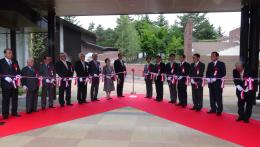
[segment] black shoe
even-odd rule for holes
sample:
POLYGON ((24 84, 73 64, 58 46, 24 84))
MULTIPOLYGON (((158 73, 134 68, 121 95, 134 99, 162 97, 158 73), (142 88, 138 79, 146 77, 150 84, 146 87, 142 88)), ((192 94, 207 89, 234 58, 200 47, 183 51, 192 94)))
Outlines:
POLYGON ((95 99, 94 101, 101 101, 99 99, 95 99))
POLYGON ((51 106, 48 107, 51 108, 55 108, 57 107, 51 106))
POLYGON ((64 104, 59 105, 62 107, 64 107, 64 104))
POLYGON ((4 122, 0 122, 0 125, 4 125, 6 123, 4 122))
POLYGON ((32 113, 32 111, 28 111, 25 113, 30 114, 32 113))
POLYGON ((196 109, 197 112, 201 111, 201 109, 196 109))
POLYGON ((42 110, 45 110, 45 107, 42 107, 42 110))
POLYGON ((239 117, 235 120, 237 121, 238 121, 238 122, 243 120, 243 118, 239 117))
POLYGON ((155 101, 160 102, 164 100, 159 99, 155 99, 155 101))
POLYGON ((79 101, 78 104, 82 104, 84 102, 79 101))
POLYGON ((8 119, 10 117, 8 116, 3 116, 3 119, 8 119))
POLYGON ((176 103, 174 101, 170 101, 167 103, 176 103))
POLYGON ((69 103, 68 102, 67 106, 73 106, 73 104, 69 103))
POLYGON ((217 112, 216 114, 217 116, 221 116, 223 114, 221 112, 217 112))
POLYGON ((186 108, 188 106, 186 105, 182 105, 182 108, 186 108))
POLYGON ((17 117, 21 117, 21 115, 17 113, 18 114, 12 114, 12 116, 17 117))
POLYGON ((182 104, 181 103, 177 103, 176 106, 182 106, 182 104))
POLYGON ((85 99, 82 103, 88 103, 85 99))
POLYGON ((189 109, 191 110, 198 110, 194 107, 193 107, 191 108, 189 109))
POLYGON ((40 112, 38 110, 34 110, 31 112, 40 112))
POLYGON ((207 112, 209 114, 216 113, 216 111, 211 110, 207 112))
POLYGON ((245 122, 243 123, 249 123, 249 120, 247 119, 243 121, 245 122))

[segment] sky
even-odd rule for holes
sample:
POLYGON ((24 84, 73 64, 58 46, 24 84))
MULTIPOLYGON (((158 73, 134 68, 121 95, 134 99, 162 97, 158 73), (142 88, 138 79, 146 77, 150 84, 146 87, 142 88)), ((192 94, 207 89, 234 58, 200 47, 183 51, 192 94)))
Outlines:
MULTIPOLYGON (((213 25, 217 28, 220 26, 225 35, 228 35, 230 31, 236 28, 240 27, 240 12, 227 12, 223 13, 208 13, 206 16, 213 25)), ((95 26, 98 26, 100 23, 105 29, 110 28, 115 28, 116 26, 116 21, 119 16, 120 15, 106 15, 104 16, 78 16, 77 18, 80 22, 83 28, 87 29, 90 23, 93 22, 95 23, 95 26)), ((165 17, 169 24, 169 25, 173 25, 177 18, 177 15, 182 15, 180 14, 164 14, 165 17)), ((150 19, 154 21, 155 21, 159 14, 149 14, 150 19)), ((137 19, 138 19, 138 16, 136 15, 130 15, 132 18, 137 19)))

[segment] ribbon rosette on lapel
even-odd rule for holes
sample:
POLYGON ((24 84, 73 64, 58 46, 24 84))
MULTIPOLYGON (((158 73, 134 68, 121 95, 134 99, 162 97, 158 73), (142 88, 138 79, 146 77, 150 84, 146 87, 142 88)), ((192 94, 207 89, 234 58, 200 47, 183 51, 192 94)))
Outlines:
POLYGON ((16 72, 18 69, 18 65, 14 63, 13 66, 13 67, 15 70, 16 72))
POLYGON ((215 77, 218 73, 218 70, 220 70, 216 67, 214 67, 214 75, 215 77))

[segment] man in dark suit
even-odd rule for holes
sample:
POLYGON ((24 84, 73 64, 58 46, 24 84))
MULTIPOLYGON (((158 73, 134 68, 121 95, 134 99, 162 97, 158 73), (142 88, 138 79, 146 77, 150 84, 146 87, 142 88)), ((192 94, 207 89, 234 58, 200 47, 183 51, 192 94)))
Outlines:
POLYGON ((154 73, 156 73, 155 76, 155 80, 156 92, 157 96, 156 97, 156 101, 161 102, 159 101, 163 101, 163 86, 165 75, 165 65, 162 61, 161 55, 160 57, 159 54, 156 58, 156 63, 154 69, 154 73))
POLYGON ((42 82, 41 102, 41 106, 43 111, 46 107, 47 99, 46 99, 48 96, 48 104, 49 108, 56 108, 53 105, 54 95, 55 94, 53 94, 56 87, 55 83, 55 79, 54 68, 52 64, 50 64, 51 60, 51 57, 49 56, 44 56, 43 61, 39 68, 39 75, 43 77, 45 77, 42 82))
POLYGON ((99 76, 101 73, 101 69, 100 62, 96 61, 98 60, 98 54, 94 53, 92 56, 92 61, 89 62, 89 74, 91 75, 92 79, 91 89, 90 93, 91 101, 100 101, 97 98, 99 88, 99 84, 100 80, 99 76))
POLYGON ((59 89, 59 102, 62 107, 63 107, 65 103, 64 96, 65 91, 66 93, 66 103, 68 106, 72 106, 73 104, 71 102, 71 82, 73 78, 74 69, 71 63, 71 62, 66 61, 67 56, 66 53, 60 53, 60 62, 59 60, 56 64, 56 71, 58 75, 58 76, 62 78, 59 89))
POLYGON ((234 85, 235 83, 236 89, 236 93, 238 100, 238 104, 237 102, 238 108, 238 115, 239 115, 236 121, 244 121, 245 123, 249 123, 249 118, 251 117, 254 99, 255 97, 255 89, 253 88, 255 84, 254 82, 251 83, 252 85, 247 81, 248 79, 253 77, 252 73, 248 70, 244 68, 242 63, 238 62, 237 64, 236 62, 236 67, 233 71, 234 85), (246 82, 246 87, 245 85, 246 82))
POLYGON ((22 83, 23 87, 26 92, 26 113, 28 113, 28 114, 33 112, 37 112, 38 94, 38 79, 36 73, 36 72, 33 66, 34 66, 34 60, 32 58, 28 58, 30 59, 27 59, 27 66, 23 68, 21 72, 22 76, 26 76, 23 78, 22 79, 22 83), (30 77, 28 78, 26 78, 26 77, 30 77))
POLYGON ((88 69, 88 64, 89 63, 85 62, 85 55, 82 53, 80 53, 79 56, 79 62, 78 60, 75 64, 75 70, 78 78, 77 87, 78 85, 77 94, 77 99, 79 104, 86 103, 87 103, 86 99, 87 95, 87 83, 85 81, 88 76, 89 76, 88 69))
POLYGON ((192 110, 200 111, 202 109, 203 103, 203 85, 202 87, 203 76, 205 68, 205 64, 201 62, 200 61, 200 55, 196 53, 196 54, 193 55, 193 61, 194 61, 191 65, 190 75, 191 79, 192 92, 193 106, 191 109, 192 110))
POLYGON ((122 53, 119 53, 118 55, 118 59, 114 61, 114 68, 115 72, 118 76, 117 83, 117 96, 120 97, 124 97, 123 94, 123 90, 124 82, 126 74, 126 70, 125 61, 124 62, 122 53))
POLYGON ((151 74, 152 74, 154 67, 155 66, 151 63, 151 59, 153 59, 149 56, 146 57, 147 64, 145 64, 144 69, 144 76, 146 87, 146 94, 145 98, 152 98, 153 90, 153 85, 152 87, 153 82, 153 78, 151 74))
POLYGON ((179 56, 180 63, 178 69, 178 83, 177 87, 178 91, 178 95, 179 103, 176 105, 182 106, 184 109, 187 105, 187 83, 188 81, 187 76, 189 75, 190 69, 190 65, 189 63, 185 61, 186 57, 183 53, 182 55, 179 56))
POLYGON ((173 80, 175 80, 175 76, 177 76, 178 65, 175 61, 175 54, 173 54, 173 53, 169 55, 169 61, 166 65, 167 82, 168 82, 170 94, 170 99, 172 99, 168 102, 170 103, 174 103, 175 105, 177 98, 177 93, 176 84, 177 82, 173 80))
POLYGON ((206 75, 206 76, 208 83, 210 98, 210 105, 211 109, 207 112, 210 114, 213 113, 217 113, 217 115, 221 115, 223 110, 223 105, 222 96, 223 90, 221 86, 222 84, 222 80, 221 80, 226 74, 226 70, 225 63, 222 62, 218 60, 219 58, 219 54, 216 52, 212 52, 211 54, 211 58, 212 62, 209 63, 207 68, 206 75))
POLYGON ((13 59, 13 53, 11 49, 5 49, 4 52, 4 58, 0 60, 0 74, 2 75, 1 78, 2 97, 2 115, 4 119, 8 119, 9 115, 9 111, 10 99, 12 103, 12 111, 11 109, 12 116, 20 117, 20 116, 17 111, 18 107, 18 87, 19 86, 15 85, 15 79, 14 77, 20 74, 20 69, 18 64, 16 60, 13 59), (7 75, 9 76, 4 76, 7 75))

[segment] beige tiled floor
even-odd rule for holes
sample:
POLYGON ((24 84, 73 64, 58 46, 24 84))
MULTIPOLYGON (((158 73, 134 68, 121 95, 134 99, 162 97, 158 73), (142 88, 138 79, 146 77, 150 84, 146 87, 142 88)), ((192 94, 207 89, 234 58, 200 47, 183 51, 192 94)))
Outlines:
POLYGON ((188 146, 196 147, 221 146, 239 146, 229 142, 192 129, 163 119, 129 107, 120 109, 75 120, 55 125, 26 132, 0 139, 0 147, 170 147, 177 146, 175 147, 188 146))

